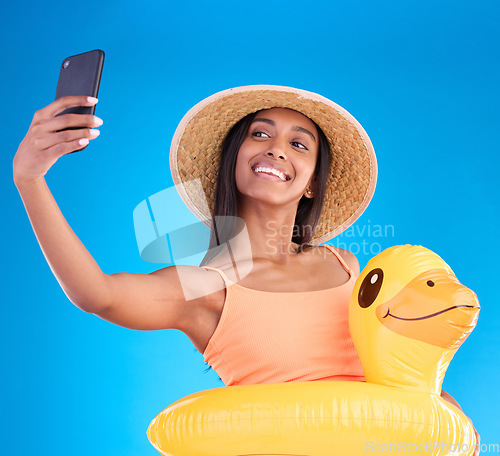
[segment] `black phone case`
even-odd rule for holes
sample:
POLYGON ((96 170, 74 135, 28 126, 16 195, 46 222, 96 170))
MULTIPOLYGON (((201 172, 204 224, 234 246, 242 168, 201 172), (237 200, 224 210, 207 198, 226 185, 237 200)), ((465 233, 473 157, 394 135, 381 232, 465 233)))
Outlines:
MULTIPOLYGON (((65 58, 61 64, 59 77, 55 99, 68 95, 85 95, 97 98, 104 60, 104 51, 97 49, 65 58)), ((69 108, 59 115, 67 113, 88 114, 93 114, 95 110, 95 106, 90 107, 75 107, 69 108)))
MULTIPOLYGON (((95 97, 97 98, 99 89, 104 61, 104 51, 98 49, 68 57, 63 60, 61 64, 55 99, 68 95, 83 95, 95 97)), ((70 113, 79 114, 95 114, 95 105, 90 107, 70 107, 55 116, 58 116, 70 113)), ((75 130, 89 127, 70 127, 63 130, 75 130)), ((88 146, 72 152, 76 152, 84 149, 88 146)))

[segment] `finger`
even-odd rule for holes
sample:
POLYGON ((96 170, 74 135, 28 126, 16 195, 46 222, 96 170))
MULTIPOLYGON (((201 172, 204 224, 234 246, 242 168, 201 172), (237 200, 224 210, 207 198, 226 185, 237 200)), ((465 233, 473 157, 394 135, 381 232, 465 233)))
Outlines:
POLYGON ((103 124, 103 120, 98 117, 90 114, 66 114, 61 116, 55 117, 48 120, 39 126, 43 132, 56 132, 67 129, 71 127, 85 127, 90 128, 99 126, 103 124))
POLYGON ((83 128, 85 129, 71 130, 65 130, 60 132, 48 134, 36 140, 36 145, 39 150, 45 150, 50 148, 58 144, 62 143, 66 143, 76 141, 80 139, 88 139, 89 141, 96 138, 100 134, 99 130, 95 129, 83 128))
POLYGON ((40 110, 35 114, 41 119, 45 119, 53 117, 62 112, 66 109, 72 107, 85 106, 89 107, 94 105, 98 102, 96 98, 80 95, 76 96, 64 96, 59 98, 45 107, 40 110))
POLYGON ((72 141, 60 143, 54 145, 45 150, 44 154, 45 153, 57 159, 61 156, 83 149, 89 144, 89 139, 85 138, 81 138, 72 141))

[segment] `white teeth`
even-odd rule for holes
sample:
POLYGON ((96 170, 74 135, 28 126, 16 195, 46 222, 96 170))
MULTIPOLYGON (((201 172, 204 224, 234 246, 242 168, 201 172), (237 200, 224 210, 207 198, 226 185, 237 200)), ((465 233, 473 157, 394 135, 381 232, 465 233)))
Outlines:
POLYGON ((281 172, 277 170, 272 168, 262 167, 256 167, 254 170, 254 172, 263 172, 270 173, 277 176, 284 181, 288 180, 287 179, 285 175, 281 172))

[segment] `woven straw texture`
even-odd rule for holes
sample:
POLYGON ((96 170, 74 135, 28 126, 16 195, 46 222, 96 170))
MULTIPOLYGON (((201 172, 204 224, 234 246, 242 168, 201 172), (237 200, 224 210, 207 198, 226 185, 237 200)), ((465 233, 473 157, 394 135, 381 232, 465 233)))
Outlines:
POLYGON ((177 129, 172 142, 170 157, 170 162, 173 178, 181 197, 193 213, 210 227, 211 212, 214 207, 216 184, 223 142, 228 133, 237 121, 255 111, 277 107, 295 109, 316 122, 325 134, 329 142, 332 159, 323 208, 320 220, 310 244, 318 245, 334 237, 352 224, 366 208, 374 192, 377 173, 376 157, 371 142, 361 125, 345 110, 331 101, 314 93, 282 86, 246 86, 220 92, 200 102, 185 115, 177 129), (189 181, 200 179, 201 185, 189 185, 189 181))

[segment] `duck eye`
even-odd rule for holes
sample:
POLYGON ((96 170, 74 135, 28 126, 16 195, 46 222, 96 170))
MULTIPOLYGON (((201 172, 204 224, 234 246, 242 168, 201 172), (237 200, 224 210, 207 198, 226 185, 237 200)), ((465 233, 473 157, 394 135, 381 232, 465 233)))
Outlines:
POLYGON ((429 287, 433 287, 435 285, 433 281, 432 280, 428 280, 427 283, 427 284, 429 287))
POLYGON ((377 297, 380 291, 382 285, 383 279, 383 272, 381 268, 376 268, 369 272, 361 284, 358 296, 358 302, 361 308, 365 308, 369 307, 373 303, 377 297))

